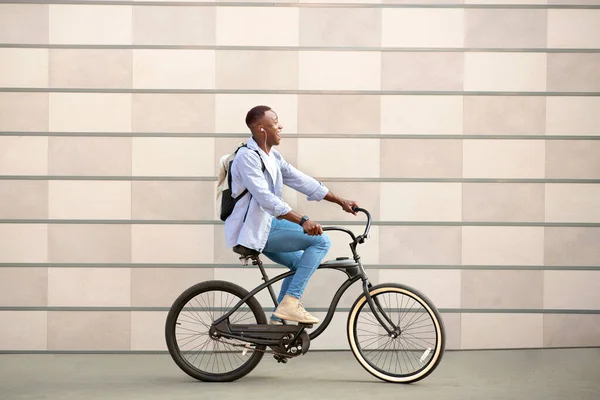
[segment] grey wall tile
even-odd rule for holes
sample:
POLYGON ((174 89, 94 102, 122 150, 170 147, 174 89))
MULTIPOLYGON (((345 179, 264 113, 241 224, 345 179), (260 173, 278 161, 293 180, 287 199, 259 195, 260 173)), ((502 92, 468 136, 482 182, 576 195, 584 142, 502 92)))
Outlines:
POLYGON ((461 228, 452 226, 380 226, 380 264, 422 264, 445 265, 461 265, 461 228))
POLYGON ((543 309, 543 291, 544 275, 543 271, 526 271, 504 270, 491 271, 477 270, 463 270, 462 275, 462 307, 467 308, 534 309, 543 309))
POLYGON ((135 6, 133 10, 133 43, 139 45, 214 45, 216 40, 216 7, 188 7, 166 6, 135 6))
POLYGON ((593 141, 579 140, 573 141, 551 140, 545 142, 546 152, 546 164, 545 169, 546 178, 559 179, 600 179, 600 141, 593 141))
POLYGON ((441 315, 443 322, 445 330, 446 338, 446 350, 457 350, 461 349, 461 314, 457 313, 442 313, 441 315))
POLYGON ((0 317, 4 321, 10 321, 10 324, 3 324, 0 328, 0 349, 5 350, 43 351, 47 350, 47 311, 0 311, 0 317))
POLYGON ((5 93, 0 93, 0 130, 5 131, 48 131, 49 127, 49 97, 48 93, 27 93, 7 92, 5 93))
POLYGON ((424 90, 457 91, 463 90, 464 55, 458 52, 439 53, 421 52, 383 52, 382 57, 382 90, 424 90))
POLYGON ((543 135, 545 131, 546 111, 546 105, 545 98, 540 96, 535 97, 519 96, 464 96, 464 134, 480 135, 478 134, 511 135, 543 135))
POLYGON ((558 347, 575 346, 580 347, 589 346, 600 347, 600 315, 579 315, 557 314, 544 314, 544 347, 558 347))
POLYGON ((463 149, 462 140, 432 139, 381 139, 381 177, 433 178, 453 178, 462 177, 462 157, 463 149))
POLYGON ((131 225, 126 224, 120 225, 110 225, 96 224, 92 225, 82 224, 50 224, 48 231, 48 253, 49 261, 57 263, 64 262, 76 263, 80 262, 85 263, 124 263, 131 262, 131 225))
POLYGON ((33 268, 16 266, 10 267, 0 268, 0 306, 46 306, 48 298, 48 268, 33 268))
POLYGON ((215 98, 213 94, 133 94, 132 119, 133 132, 183 133, 213 132, 215 127, 215 98))
POLYGON ((465 47, 494 48, 542 48, 546 46, 547 19, 546 10, 529 9, 465 9, 465 47))
POLYGON ((130 312, 106 311, 87 312, 71 311, 53 311, 48 313, 48 350, 129 350, 131 334, 130 312))
POLYGON ((213 219, 215 205, 214 182, 198 182, 141 181, 132 183, 132 219, 196 220, 207 219, 213 219))
POLYGON ((0 42, 5 43, 16 43, 47 44, 49 39, 49 6, 46 4, 0 4, 0 42))
POLYGON ((0 208, 0 218, 5 219, 11 218, 40 219, 48 218, 48 181, 22 180, 24 181, 12 180, 2 182, 0 186, 0 197, 2 200, 2 205, 0 208))
POLYGON ((596 92, 600 91, 600 54, 594 53, 552 53, 547 55, 547 90, 560 92, 564 91, 569 92, 596 92))
POLYGON ((131 50, 108 49, 51 49, 49 59, 49 73, 50 87, 63 88, 105 88, 126 89, 132 87, 132 68, 133 58, 131 50))
POLYGON ((463 221, 473 221, 522 222, 544 222, 544 203, 545 193, 543 184, 507 183, 463 183, 463 221))
POLYGON ((125 137, 121 138, 117 137, 49 137, 48 166, 50 175, 73 175, 110 176, 114 175, 121 176, 130 176, 132 167, 132 139, 125 137))
POLYGON ((380 129, 380 102, 378 96, 356 95, 299 95, 298 100, 298 133, 335 133, 340 134, 379 133, 380 129))
POLYGON ((320 8, 300 8, 299 23, 300 31, 299 42, 300 46, 336 46, 359 47, 378 47, 381 42, 381 10, 377 8, 320 8))
POLYGON ((545 256, 544 254, 545 265, 584 266, 596 266, 600 265, 600 228, 592 227, 545 227, 545 256))

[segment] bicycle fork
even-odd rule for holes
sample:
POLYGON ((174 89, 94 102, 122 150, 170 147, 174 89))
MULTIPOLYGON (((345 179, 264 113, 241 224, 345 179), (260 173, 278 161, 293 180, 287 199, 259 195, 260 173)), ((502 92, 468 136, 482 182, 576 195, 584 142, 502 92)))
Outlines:
POLYGON ((373 285, 365 278, 362 279, 363 285, 363 290, 368 304, 376 319, 387 332, 390 337, 394 338, 398 337, 401 333, 400 327, 395 325, 388 315, 384 311, 378 299, 374 298, 370 295, 370 289, 373 285), (381 317, 382 314, 383 317, 387 323, 387 325, 381 317), (389 324, 391 328, 387 326, 389 324))

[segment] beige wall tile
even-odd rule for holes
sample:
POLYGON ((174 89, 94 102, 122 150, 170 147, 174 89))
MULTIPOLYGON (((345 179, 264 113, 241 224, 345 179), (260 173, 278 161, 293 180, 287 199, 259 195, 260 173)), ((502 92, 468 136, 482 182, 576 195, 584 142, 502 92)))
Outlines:
MULTIPOLYGON (((520 0, 464 0, 465 5, 466 4, 517 4, 522 5, 524 1, 520 0)), ((548 0, 527 0, 527 4, 546 4, 548 0)))
MULTIPOLYGON (((229 281, 240 286, 248 291, 253 289, 263 283, 260 272, 257 267, 249 266, 250 267, 230 268, 216 268, 214 271, 214 279, 229 281)), ((270 310, 274 305, 267 288, 257 294, 255 297, 265 309, 266 316, 270 318, 270 310)), ((270 268, 265 271, 271 280, 280 274, 288 271, 287 268, 270 268)), ((279 295, 281 280, 273 285, 276 297, 279 295)), ((271 264, 273 263, 265 256, 260 257, 263 262, 271 264)), ((316 276, 316 274, 310 278, 309 287, 316 276)), ((309 298, 307 294, 303 298, 304 303, 309 298)))
POLYGON ((49 97, 49 93, 13 93, 5 92, 0 94, 0 130, 5 131, 48 131, 49 97))
POLYGON ((544 229, 540 227, 513 227, 491 226, 462 226, 462 260, 464 265, 542 265, 544 261, 544 229))
POLYGON ((0 317, 4 321, 11 321, 7 323, 0 324, 0 350, 24 350, 28 351, 43 350, 47 349, 47 311, 0 311, 0 317))
POLYGON ((40 219, 48 218, 48 181, 22 180, 6 180, 0 186, 0 197, 2 200, 0 203, 0 218, 5 219, 13 218, 40 219))
POLYGON ((547 222, 580 222, 585 223, 600 222, 600 185, 594 184, 545 184, 545 213, 547 222))
POLYGON ((457 350, 461 349, 461 314, 457 313, 442 313, 441 316, 444 324, 446 340, 445 347, 446 350, 457 350))
POLYGON ((139 219, 195 220, 214 219, 215 199, 216 188, 213 182, 189 182, 147 181, 132 182, 132 219, 139 219))
POLYGON ((111 44, 121 44, 126 45, 132 43, 132 6, 118 5, 49 5, 49 40, 51 44, 86 44, 90 45, 111 44))
POLYGON ((456 52, 383 52, 382 57, 382 90, 400 90, 417 91, 421 90, 444 91, 461 91, 463 87, 463 80, 464 54, 456 52))
POLYGON ((50 137, 48 153, 48 174, 53 175, 109 176, 130 176, 132 165, 132 138, 128 137, 50 137))
POLYGON ((215 165, 213 161, 214 139, 210 138, 133 138, 132 172, 134 176, 213 176, 215 172, 215 165))
POLYGON ((214 7, 191 7, 166 6, 135 6, 133 12, 133 43, 137 45, 214 45, 216 37, 215 28, 216 11, 214 7))
POLYGON ((462 183, 403 182, 401 183, 381 183, 381 220, 404 221, 460 221, 462 217, 462 183))
POLYGON ((304 46, 336 46, 359 47, 378 47, 381 43, 381 9, 373 8, 300 8, 299 21, 300 30, 299 35, 299 45, 304 46))
MULTIPOLYGON (((222 263, 242 265, 239 260, 239 255, 233 252, 231 248, 227 248, 225 239, 224 226, 223 224, 217 224, 213 226, 214 250, 214 263, 222 263)), ((267 263, 273 263, 263 258, 263 262, 267 263)))
MULTIPOLYGON (((303 296, 303 301, 306 307, 324 308, 328 309, 338 289, 347 279, 347 275, 340 271, 329 269, 318 269, 312 277, 303 296)), ((342 296, 338 304, 339 308, 350 308, 354 302, 363 292, 362 285, 358 282, 350 287, 342 296)), ((369 269, 367 273, 372 284, 376 285, 379 280, 378 275, 379 271, 375 269, 369 269)), ((332 259, 336 255, 331 253, 327 259, 332 259)), ((272 301, 263 303, 272 306, 272 301)), ((342 316, 348 313, 341 312, 342 316)), ((278 289, 275 294, 280 294, 278 289)))
POLYGON ((312 133, 321 134, 325 133, 344 134, 379 133, 380 129, 380 97, 370 95, 324 95, 299 95, 298 100, 298 131, 303 134, 312 133))
POLYGON ((103 306, 107 307, 130 306, 131 291, 130 286, 130 268, 48 268, 48 306, 103 306))
POLYGON ((571 135, 600 135, 600 120, 596 115, 596 110, 600 109, 600 97, 556 97, 546 97, 546 134, 571 135))
POLYGON ((16 267, 8 267, 0 268, 0 306, 46 306, 48 298, 48 268, 35 268, 14 266, 16 267))
POLYGON ((216 45, 250 46, 298 46, 299 34, 299 10, 294 7, 279 8, 247 7, 218 7, 216 15, 217 26, 216 31, 216 45), (267 23, 257 23, 257 21, 270 21, 267 23))
POLYGON ((379 177, 379 140, 373 139, 308 139, 300 138, 298 142, 298 169, 314 177, 379 177), (331 153, 332 148, 336 148, 336 154, 331 153), (314 160, 320 160, 317 164, 314 160))
MULTIPOLYGON (((374 265, 380 263, 380 227, 372 226, 370 230, 370 234, 369 239, 359 246, 357 250, 364 265, 374 265)), ((349 244, 352 240, 348 234, 340 231, 328 231, 327 234, 331 241, 331 246, 325 260, 335 259, 337 257, 352 257, 352 253, 349 244)), ((335 224, 335 226, 341 227, 350 230, 356 235, 363 234, 365 229, 365 225, 351 225, 335 224)), ((363 216, 361 222, 365 221, 363 216)), ((372 270, 369 274, 373 274, 372 270)), ((326 226, 333 225, 328 224, 326 226)))
POLYGON ((132 262, 137 263, 212 263, 214 258, 214 242, 213 229, 211 225, 132 225, 132 262))
POLYGON ((465 53, 465 67, 464 90, 469 91, 546 91, 546 53, 482 53, 465 53))
POLYGON ((49 226, 48 238, 48 261, 55 263, 127 263, 131 262, 131 225, 127 224, 119 225, 97 224, 54 224, 49 226))
POLYGON ((209 133, 214 131, 214 121, 215 99, 214 94, 134 94, 132 109, 132 127, 134 132, 177 133, 209 133))
POLYGON ((164 329, 167 316, 167 312, 160 311, 156 312, 131 312, 131 350, 138 351, 167 351, 164 329))
POLYGON ((461 349, 489 349, 542 347, 543 343, 543 314, 476 314, 466 313, 462 315, 462 324, 461 328, 462 340, 461 349))
POLYGON ((382 96, 381 101, 381 133, 386 134, 462 134, 463 126, 463 96, 382 96))
POLYGON ((381 139, 381 169, 380 173, 382 177, 436 178, 453 178, 462 177, 462 140, 429 139, 381 139))
POLYGON ((600 154, 600 141, 592 141, 578 140, 572 141, 552 140, 546 142, 546 178, 585 179, 596 179, 600 178, 600 157, 597 156, 600 154))
POLYGON ((595 266, 600 265, 600 228, 592 227, 545 227, 545 265, 576 266, 595 266))
POLYGON ((600 271, 544 271, 544 309, 600 309, 600 271))
POLYGON ((579 315, 557 314, 544 314, 544 347, 577 347, 592 346, 596 347, 600 346, 600 315, 579 315))
POLYGON ((416 9, 391 8, 382 10, 382 46, 387 47, 434 47, 438 48, 451 47, 463 47, 464 41, 463 10, 457 9, 416 9))
POLYGON ((569 91, 574 92, 579 91, 583 92, 596 91, 600 90, 600 55, 596 54, 567 54, 569 53, 561 54, 557 53, 548 55, 548 90, 555 91, 569 91))
POLYGON ((134 268, 131 272, 131 306, 170 307, 174 302, 178 296, 191 286, 201 282, 213 279, 214 273, 214 268, 134 268))
MULTIPOLYGON (((218 165, 221 157, 234 152, 240 143, 247 143, 251 136, 246 137, 237 137, 233 138, 223 137, 219 137, 215 138, 214 164, 218 165)), ((288 163, 294 166, 298 165, 297 158, 298 160, 298 138, 284 137, 279 145, 276 149, 288 163)), ((285 190, 288 188, 284 186, 284 197, 285 195, 285 190)), ((216 181, 215 183, 215 191, 216 189, 216 181)))
POLYGON ((53 311, 48 313, 48 350, 130 350, 131 328, 130 312, 108 311, 97 311, 93 312, 85 311, 53 311))
POLYGON ((49 218, 54 219, 131 219, 131 182, 99 181, 49 181, 49 218))
POLYGON ((542 48, 546 46, 546 29, 547 11, 542 9, 465 9, 465 47, 486 48, 542 48))
POLYGON ((548 81, 547 86, 548 91, 569 92, 595 92, 600 91, 600 54, 584 53, 556 53, 548 55, 547 77, 548 81))
POLYGON ((380 263, 387 264, 461 265, 461 227, 455 226, 380 226, 380 263))
POLYGON ((0 174, 7 175, 46 175, 48 172, 48 137, 9 136, 0 136, 0 174))
POLYGON ((49 81, 51 87, 62 88, 107 88, 126 89, 132 87, 132 50, 108 49, 50 49, 49 81))
POLYGON ((23 87, 44 88, 48 86, 48 49, 15 48, 0 48, 0 57, 3 61, 0 65, 0 87, 23 87))
POLYGON ((381 269, 379 272, 379 278, 380 282, 400 282, 417 290, 427 297, 439 308, 461 308, 461 270, 432 270, 426 269, 410 270, 404 269, 400 270, 386 269, 381 269))
POLYGON ((464 96, 464 133, 478 135, 484 134, 497 135, 543 135, 546 128, 546 109, 546 98, 539 96, 535 97, 519 96, 464 96))
POLYGON ((510 270, 463 270, 462 275, 462 308, 519 309, 543 309, 544 287, 544 271, 510 270))
MULTIPOLYGON (((347 314, 337 312, 334 316, 328 328, 313 342, 311 342, 311 349, 316 350, 332 349, 343 350, 349 350, 349 346, 347 338, 347 314)), ((326 315, 326 312, 312 312, 313 315, 323 321, 326 315)))
POLYGON ((49 130, 54 131, 76 132, 80 131, 91 132, 131 132, 132 118, 132 95, 127 93, 50 93, 49 104, 50 111, 49 116, 49 130))
POLYGON ((49 261, 48 252, 48 229, 47 225, 41 224, 8 224, 0 224, 0 262, 31 263, 43 263, 49 261))
POLYGON ((379 90, 381 86, 381 54, 377 52, 369 52, 347 51, 342 52, 322 51, 301 51, 299 55, 299 89, 304 90, 379 90))
POLYGON ((463 176, 467 178, 544 178, 545 158, 544 142, 536 140, 463 140, 463 176))
POLYGON ((215 89, 215 50, 182 50, 172 49, 166 50, 141 49, 133 51, 133 88, 148 89, 215 89))
POLYGON ((245 123, 245 118, 249 110, 255 106, 260 105, 266 105, 272 108, 278 115, 279 121, 283 126, 283 132, 284 138, 286 133, 297 133, 298 111, 298 95, 280 94, 217 94, 215 97, 215 131, 218 133, 247 133, 250 138, 249 130, 245 123))
MULTIPOLYGON (((357 201, 360 207, 367 209, 375 220, 380 219, 380 183, 376 182, 328 182, 326 181, 322 183, 333 193, 343 198, 357 201)), ((366 216, 360 212, 357 216, 344 212, 339 205, 324 200, 319 202, 311 201, 306 200, 306 196, 298 193, 298 205, 297 212, 308 215, 312 219, 320 221, 345 221, 362 222, 366 223, 366 216)))
POLYGON ((266 90, 294 90, 298 88, 298 52, 292 51, 234 50, 219 50, 216 57, 216 87, 220 89, 243 89, 266 90))
POLYGON ((491 221, 504 222, 544 222, 544 185, 529 183, 463 183, 463 221, 478 221, 487 222, 491 221))
POLYGON ((49 25, 48 17, 49 13, 47 4, 0 4, 0 42, 20 44, 26 43, 33 44, 48 44, 48 23, 49 25))
POLYGON ((600 19, 600 10, 579 9, 550 9, 548 12, 548 35, 547 46, 551 48, 596 48, 600 47, 600 24, 597 23, 600 19))

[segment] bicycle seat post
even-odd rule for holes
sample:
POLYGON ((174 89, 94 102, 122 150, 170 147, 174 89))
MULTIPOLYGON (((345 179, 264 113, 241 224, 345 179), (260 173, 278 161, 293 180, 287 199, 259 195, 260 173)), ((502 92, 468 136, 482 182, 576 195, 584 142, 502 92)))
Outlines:
MULTIPOLYGON (((253 265, 257 265, 259 268, 262 276, 262 280, 266 283, 269 279, 268 275, 267 275, 262 262, 258 254, 251 257, 253 265)), ((277 308, 278 304, 277 298, 272 286, 268 286, 268 290, 271 297, 273 301, 275 308, 276 306, 277 308)))

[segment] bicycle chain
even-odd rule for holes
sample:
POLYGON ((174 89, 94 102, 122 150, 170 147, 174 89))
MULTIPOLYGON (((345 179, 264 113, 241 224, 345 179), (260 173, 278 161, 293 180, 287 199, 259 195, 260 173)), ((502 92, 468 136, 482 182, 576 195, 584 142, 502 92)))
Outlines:
POLYGON ((225 340, 213 338, 213 340, 235 347, 241 347, 245 349, 252 350, 260 352, 267 354, 272 354, 290 358, 296 357, 296 356, 300 354, 293 355, 289 355, 291 354, 276 352, 278 351, 264 349, 264 350, 256 348, 257 347, 249 348, 248 349, 247 345, 238 344, 227 342, 225 340))

